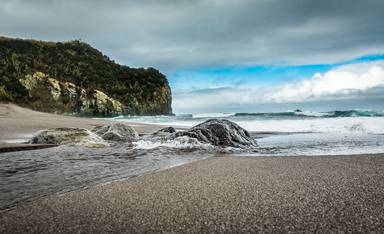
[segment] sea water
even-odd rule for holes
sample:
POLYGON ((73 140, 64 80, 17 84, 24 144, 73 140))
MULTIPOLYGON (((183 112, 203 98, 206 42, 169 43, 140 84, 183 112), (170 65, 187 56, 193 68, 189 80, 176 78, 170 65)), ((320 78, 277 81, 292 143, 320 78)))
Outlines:
MULTIPOLYGON (((148 123, 167 126, 177 126, 181 128, 188 128, 212 118, 218 118, 227 119, 236 123, 250 132, 257 139, 259 146, 259 152, 243 152, 242 155, 253 156, 264 156, 315 155, 365 154, 363 153, 379 153, 384 152, 384 113, 375 111, 350 110, 350 111, 313 112, 307 111, 291 111, 276 113, 208 113, 168 116, 122 116, 114 118, 117 121, 127 122, 148 123)), ((142 144, 148 144, 146 141, 142 144)))
POLYGON ((116 121, 157 124, 167 126, 176 126, 181 130, 195 125, 211 118, 222 118, 235 122, 250 132, 257 141, 259 147, 248 151, 229 148, 220 148, 207 144, 203 144, 193 139, 183 138, 176 140, 154 140, 142 138, 130 144, 114 144, 110 147, 102 149, 94 149, 72 146, 63 146, 46 149, 28 151, 12 152, 0 154, 0 210, 14 205, 21 201, 32 200, 42 196, 76 190, 89 186, 128 178, 146 173, 164 169, 209 157, 226 155, 237 156, 277 156, 312 155, 344 155, 374 153, 384 153, 384 114, 380 112, 355 110, 350 111, 315 112, 291 111, 279 113, 210 113, 167 116, 121 116, 112 119, 116 121))

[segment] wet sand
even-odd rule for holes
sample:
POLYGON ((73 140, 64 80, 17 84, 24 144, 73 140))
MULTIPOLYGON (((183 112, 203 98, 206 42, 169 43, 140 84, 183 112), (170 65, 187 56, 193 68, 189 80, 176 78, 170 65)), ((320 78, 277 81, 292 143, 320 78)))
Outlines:
POLYGON ((13 143, 3 143, 5 144, 0 144, 0 153, 12 152, 17 151, 22 151, 33 150, 49 148, 58 146, 59 145, 51 144, 31 144, 13 143))
MULTIPOLYGON (((0 148, 5 147, 12 147, 14 143, 20 143, 28 141, 35 132, 43 129, 57 127, 75 127, 91 129, 96 126, 108 123, 108 120, 75 117, 38 112, 23 108, 13 104, 0 104, 0 148)), ((152 132, 161 128, 160 126, 131 123, 129 125, 133 126, 139 133, 143 134, 152 132)))
POLYGON ((342 156, 283 157, 216 157, 122 181, 94 187, 80 191, 66 193, 62 195, 53 195, 31 203, 20 204, 12 210, 0 212, 0 233, 40 232, 45 233, 101 233, 109 232, 118 233, 154 232, 178 233, 215 232, 265 232, 269 233, 284 232, 317 232, 321 233, 336 232, 363 232, 384 233, 384 155, 374 155, 342 156))

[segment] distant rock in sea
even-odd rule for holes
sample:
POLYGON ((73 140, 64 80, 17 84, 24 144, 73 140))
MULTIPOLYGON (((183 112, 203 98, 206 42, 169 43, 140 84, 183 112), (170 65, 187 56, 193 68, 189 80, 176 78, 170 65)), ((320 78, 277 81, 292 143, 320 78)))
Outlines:
POLYGON ((211 144, 217 146, 228 147, 245 148, 256 147, 257 143, 250 135, 247 131, 235 123, 228 120, 222 119, 210 119, 195 126, 188 130, 184 131, 177 132, 172 135, 173 138, 187 136, 191 138, 194 138, 203 143, 211 144))

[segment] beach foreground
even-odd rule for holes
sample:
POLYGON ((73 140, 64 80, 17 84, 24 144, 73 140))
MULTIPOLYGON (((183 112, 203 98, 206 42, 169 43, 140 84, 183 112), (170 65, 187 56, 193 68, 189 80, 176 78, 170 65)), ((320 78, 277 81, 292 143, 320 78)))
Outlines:
POLYGON ((369 232, 384 233, 384 155, 361 155, 356 156, 277 157, 216 157, 153 173, 123 181, 92 187, 85 190, 50 196, 34 202, 21 204, 11 210, 0 212, 0 233, 30 232, 57 233, 140 232, 289 232, 369 232))

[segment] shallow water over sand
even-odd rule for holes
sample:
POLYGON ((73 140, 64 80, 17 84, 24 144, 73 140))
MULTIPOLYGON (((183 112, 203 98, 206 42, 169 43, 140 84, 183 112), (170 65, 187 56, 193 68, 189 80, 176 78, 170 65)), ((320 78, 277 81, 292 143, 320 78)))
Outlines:
POLYGON ((329 155, 375 153, 384 153, 384 135, 380 134, 354 133, 292 133, 260 132, 251 134, 257 139, 259 146, 256 150, 244 151, 229 148, 224 149, 205 144, 200 144, 195 141, 152 141, 144 138, 131 144, 114 144, 110 147, 99 149, 92 149, 75 146, 62 146, 39 150, 13 152, 0 154, 0 209, 12 206, 21 201, 35 199, 39 197, 55 193, 77 190, 85 187, 128 178, 146 173, 169 168, 209 157, 222 155, 259 156, 319 155, 329 155))
POLYGON ((350 133, 295 133, 293 134, 276 134, 258 139, 259 148, 259 152, 255 152, 250 154, 246 153, 245 155, 262 156, 284 156, 305 155, 309 156, 318 155, 341 155, 364 154, 369 154, 384 153, 384 134, 350 133))
POLYGON ((63 146, 39 150, 13 152, 0 154, 0 209, 13 205, 19 201, 31 199, 54 193, 76 190, 88 186, 127 178, 144 174, 145 173, 169 168, 214 155, 208 152, 198 151, 191 149, 180 149, 176 151, 165 148, 147 149, 135 149, 127 144, 117 144, 112 147, 101 149, 94 149, 72 146, 63 146))

